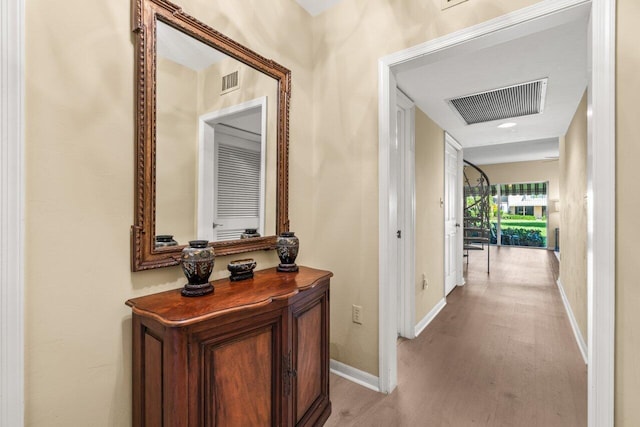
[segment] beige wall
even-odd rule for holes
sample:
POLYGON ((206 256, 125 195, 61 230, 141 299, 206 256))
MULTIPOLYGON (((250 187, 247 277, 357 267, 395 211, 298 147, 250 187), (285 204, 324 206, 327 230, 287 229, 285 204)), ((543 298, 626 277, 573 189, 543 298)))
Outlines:
POLYGON ((195 71, 166 59, 157 58, 157 90, 156 161, 156 234, 171 234, 180 245, 196 238, 197 176, 198 171, 197 110, 198 79, 195 71))
POLYGON ((315 265, 333 270, 331 309, 331 357, 374 375, 378 375, 378 262, 386 262, 378 259, 378 60, 383 56, 533 4, 537 0, 476 0, 442 11, 439 0, 345 0, 313 20, 314 84, 313 96, 314 116, 309 134, 314 140, 313 166, 309 173, 313 175, 311 203, 315 212, 313 224, 314 231, 315 265), (364 322, 361 326, 351 322, 351 304, 363 306, 364 322))
POLYGON ((156 202, 156 234, 171 234, 179 244, 185 244, 189 241, 201 237, 197 235, 198 152, 199 148, 198 129, 198 120, 201 116, 263 97, 267 98, 266 166, 265 199, 265 228, 262 235, 274 235, 276 222, 277 150, 277 124, 278 86, 274 79, 232 58, 227 58, 201 71, 196 71, 159 56, 157 72, 156 202), (220 95, 222 76, 237 70, 240 75, 240 88, 220 95))
MULTIPOLYGON (((132 297, 182 286, 186 280, 178 267, 131 274, 129 233, 134 211, 134 50, 130 28, 130 0, 71 0, 63 3, 44 0, 26 0, 26 153, 26 220, 25 253, 26 331, 26 425, 31 426, 130 426, 131 420, 131 312, 123 303, 132 297)), ((222 0, 179 0, 184 9, 265 56, 291 68, 293 78, 291 144, 290 216, 292 228, 301 239, 300 264, 314 264, 309 197, 312 143, 309 128, 311 114, 311 18, 291 0, 250 1, 222 0)), ((258 269, 278 264, 274 251, 250 254, 258 261, 258 269)), ((227 262, 247 255, 216 259, 215 277, 227 276, 227 262)))
POLYGON ((560 200, 561 204, 560 217, 560 250, 561 254, 560 271, 560 279, 583 338, 587 338, 587 202, 586 198, 587 184, 587 94, 585 93, 564 138, 560 138, 560 200))
MULTIPOLYGON (((123 302, 131 297, 181 286, 185 280, 177 267, 131 274, 129 264, 129 228, 133 221, 133 170, 134 106, 133 52, 128 0, 69 0, 63 5, 45 0, 26 0, 26 276, 26 425, 68 426, 73 425, 125 426, 130 424, 131 380, 130 313, 123 302)), ((473 0, 441 12, 438 0, 347 0, 313 20, 291 0, 218 0, 179 0, 185 10, 246 45, 293 70, 293 90, 291 116, 290 215, 291 227, 301 239, 300 263, 333 270, 331 335, 333 357, 375 375, 378 371, 378 313, 377 60, 387 54, 531 5, 537 0, 473 0), (352 303, 363 304, 365 325, 354 325, 350 320, 352 303)), ((640 5, 636 0, 618 0, 617 103, 617 211, 616 425, 624 427, 640 425, 640 367, 637 363, 640 340, 636 330, 640 320, 640 288, 636 286, 637 240, 634 233, 640 199, 635 196, 637 161, 640 156, 637 131, 640 55, 636 45, 639 37, 640 5)), ((274 253, 253 253, 261 268, 278 263, 274 253)), ((224 276, 227 259, 217 259, 215 277, 224 276)))
MULTIPOLYGON (((549 183, 547 190, 549 201, 558 200, 560 196, 559 183, 559 162, 556 160, 548 161, 537 161, 506 163, 490 165, 483 165, 479 166, 487 175, 492 184, 522 183, 533 182, 541 182, 548 181, 549 183)), ((555 228, 560 227, 560 216, 558 212, 553 209, 553 203, 549 202, 548 215, 548 223, 547 248, 555 248, 555 228)))
POLYGON ((637 181, 640 157, 640 143, 638 137, 638 120, 640 113, 636 99, 640 93, 640 80, 637 75, 640 68, 640 50, 637 43, 640 38, 640 3, 636 0, 617 0, 617 20, 616 129, 616 301, 616 368, 615 419, 617 427, 631 427, 640 425, 640 365, 637 360, 640 349, 640 335, 637 330, 640 323, 640 286, 638 286, 638 218, 640 210, 640 200, 637 189, 637 181))
POLYGON ((263 97, 267 98, 266 179, 265 186, 265 229, 262 235, 274 235, 276 219, 277 143, 277 122, 278 88, 275 80, 232 58, 225 59, 204 70, 198 72, 164 58, 158 58, 157 85, 156 192, 156 234, 171 234, 179 244, 185 244, 189 241, 198 238, 197 231, 198 152, 199 148, 198 131, 198 120, 201 116, 263 97), (222 76, 239 69, 240 87, 233 91, 220 95, 222 76))
POLYGON ((268 102, 277 107, 278 86, 276 80, 232 58, 227 58, 199 73, 201 89, 198 99, 198 112, 202 114, 239 104, 263 96, 268 96, 268 102), (239 70, 239 88, 220 95, 222 77, 236 70, 239 70))
POLYGON ((241 104, 262 97, 266 97, 267 123, 266 129, 265 188, 265 226, 263 236, 275 235, 276 215, 277 173, 277 143, 278 85, 276 80, 232 58, 228 58, 198 73, 200 91, 198 101, 198 114, 203 115, 241 104), (220 95, 222 77, 236 70, 239 70, 239 88, 224 94, 220 95))
POLYGON ((440 201, 444 196, 444 131, 440 128, 425 114, 420 109, 416 108, 415 119, 415 190, 416 196, 415 207, 416 211, 415 224, 415 305, 416 323, 420 322, 444 296, 444 216, 440 201), (425 290, 422 286, 422 277, 424 273, 428 284, 425 290))

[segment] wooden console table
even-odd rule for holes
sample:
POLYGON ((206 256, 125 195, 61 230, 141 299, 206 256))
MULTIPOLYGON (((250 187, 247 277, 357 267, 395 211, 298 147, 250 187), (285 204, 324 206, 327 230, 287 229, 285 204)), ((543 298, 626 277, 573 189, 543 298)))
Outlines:
POLYGON ((128 300, 126 304, 133 310, 133 426, 316 426, 324 424, 332 411, 329 396, 329 282, 332 272, 301 267, 298 273, 279 273, 274 268, 255 272, 255 278, 232 283, 227 279, 214 281, 214 293, 202 297, 190 298, 181 296, 179 289, 128 300))

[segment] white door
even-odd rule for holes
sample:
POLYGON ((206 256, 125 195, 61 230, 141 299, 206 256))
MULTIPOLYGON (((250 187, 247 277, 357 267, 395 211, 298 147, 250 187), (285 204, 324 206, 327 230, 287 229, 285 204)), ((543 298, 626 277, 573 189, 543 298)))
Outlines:
POLYGON ((397 251, 400 269, 398 269, 397 290, 396 294, 398 299, 397 321, 398 333, 399 337, 403 335, 403 321, 406 308, 403 300, 405 279, 405 271, 403 267, 403 261, 405 258, 404 247, 404 243, 402 234, 405 230, 404 221, 404 187, 403 172, 404 161, 403 150, 404 136, 405 110, 398 104, 396 111, 397 116, 396 127, 395 156, 397 176, 397 203, 396 207, 397 217, 397 251))
POLYGON ((240 234, 247 228, 260 229, 261 177, 261 150, 260 137, 250 133, 233 129, 217 124, 214 128, 215 135, 214 140, 214 167, 215 173, 213 187, 214 191, 212 228, 214 241, 231 240, 240 238, 240 234))
POLYGON ((415 338, 415 244, 414 240, 415 220, 415 140, 414 136, 415 116, 415 107, 412 101, 400 91, 397 91, 396 122, 395 142, 391 150, 394 173, 393 183, 396 187, 397 198, 395 208, 397 218, 396 243, 398 264, 397 287, 397 329, 398 335, 408 338, 415 338))
POLYGON ((447 135, 445 147, 445 181, 444 204, 445 244, 445 295, 447 295, 455 288, 458 275, 458 237, 461 232, 460 227, 460 221, 458 217, 458 207, 460 203, 459 184, 460 178, 458 172, 459 156, 461 155, 460 151, 454 144, 447 135))
POLYGON ((202 115, 199 119, 197 219, 197 238, 210 241, 217 241, 238 239, 246 228, 256 228, 259 234, 264 235, 265 217, 267 97, 263 97, 202 115))

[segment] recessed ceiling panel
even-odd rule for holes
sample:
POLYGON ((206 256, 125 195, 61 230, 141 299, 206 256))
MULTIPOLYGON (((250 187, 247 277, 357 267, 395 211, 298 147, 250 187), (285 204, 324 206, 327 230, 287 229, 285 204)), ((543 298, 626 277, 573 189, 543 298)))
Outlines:
MULTIPOLYGON (((475 39, 455 48, 445 50, 410 61, 393 68, 398 87, 414 101, 417 107, 439 126, 453 136, 464 148, 553 138, 557 138, 565 134, 588 83, 587 64, 588 28, 590 5, 586 4, 545 19, 517 26, 475 39), (450 99, 483 93, 498 88, 517 87, 522 84, 542 79, 547 78, 546 94, 542 101, 543 113, 533 114, 527 111, 503 113, 502 116, 524 115, 501 119, 497 108, 481 105, 482 116, 467 118, 474 125, 468 125, 452 105, 450 99), (498 128, 502 121, 513 122, 517 125, 509 128, 498 128)), ((515 110, 507 105, 506 110, 515 110)))

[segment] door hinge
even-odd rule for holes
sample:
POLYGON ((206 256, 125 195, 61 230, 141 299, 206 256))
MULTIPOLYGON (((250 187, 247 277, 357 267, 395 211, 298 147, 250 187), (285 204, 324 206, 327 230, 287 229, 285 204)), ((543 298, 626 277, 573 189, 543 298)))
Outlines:
POLYGON ((398 239, 402 238, 402 235, 401 230, 398 230, 397 233, 397 237, 398 239))

